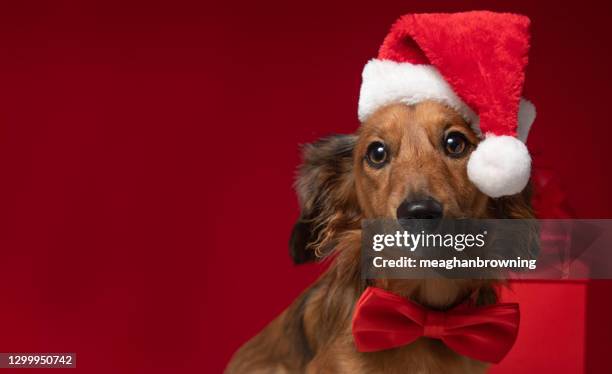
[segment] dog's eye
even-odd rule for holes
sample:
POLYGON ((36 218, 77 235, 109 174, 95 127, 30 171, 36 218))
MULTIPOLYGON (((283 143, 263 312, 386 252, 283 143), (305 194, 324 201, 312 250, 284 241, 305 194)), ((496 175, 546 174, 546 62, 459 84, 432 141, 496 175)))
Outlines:
POLYGON ((367 150, 366 159, 370 166, 376 168, 380 168, 384 166, 388 161, 389 157, 387 149, 385 145, 381 142, 376 141, 370 144, 367 150))
POLYGON ((463 156, 466 152, 469 147, 469 142, 463 134, 459 132, 451 132, 446 135, 443 141, 443 146, 446 153, 448 155, 455 158, 463 156))

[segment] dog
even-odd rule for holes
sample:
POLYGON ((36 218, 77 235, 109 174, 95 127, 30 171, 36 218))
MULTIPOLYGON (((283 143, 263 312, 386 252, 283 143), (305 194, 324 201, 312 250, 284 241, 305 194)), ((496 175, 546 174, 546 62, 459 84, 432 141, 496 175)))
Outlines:
MULTIPOLYGON (((229 374, 240 373, 485 373, 489 365, 458 354, 438 340, 424 337, 402 347, 376 352, 363 353, 356 350, 351 331, 351 319, 356 302, 367 286, 375 286, 409 299, 427 308, 445 311, 474 295, 477 305, 496 304, 502 281, 459 279, 387 279, 365 280, 360 276, 361 220, 373 218, 402 219, 437 218, 501 218, 524 219, 535 218, 530 203, 530 185, 518 194, 493 199, 482 193, 467 177, 467 164, 470 154, 481 140, 457 111, 437 101, 424 101, 414 105, 392 104, 380 108, 364 122, 356 134, 331 136, 304 147, 304 161, 299 170, 296 186, 301 212, 292 234, 290 249, 294 260, 299 263, 325 258, 331 263, 328 269, 279 316, 235 353, 226 370, 229 374)), ((531 252, 527 239, 517 238, 517 246, 531 252)))

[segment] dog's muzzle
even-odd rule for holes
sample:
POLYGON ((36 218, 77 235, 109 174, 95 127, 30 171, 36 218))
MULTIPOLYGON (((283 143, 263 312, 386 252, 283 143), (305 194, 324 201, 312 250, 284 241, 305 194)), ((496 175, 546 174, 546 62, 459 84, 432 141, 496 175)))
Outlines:
POLYGON ((443 207, 438 201, 432 198, 426 198, 428 199, 416 200, 406 200, 397 208, 396 216, 398 220, 413 219, 441 219, 443 215, 443 207))

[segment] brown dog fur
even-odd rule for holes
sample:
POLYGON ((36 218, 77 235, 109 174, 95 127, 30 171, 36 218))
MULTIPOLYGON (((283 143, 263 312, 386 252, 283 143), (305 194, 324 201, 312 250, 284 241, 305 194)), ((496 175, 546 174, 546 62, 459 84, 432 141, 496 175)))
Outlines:
POLYGON ((470 153, 480 139, 454 110, 435 102, 424 102, 413 106, 397 104, 382 108, 363 124, 356 135, 332 137, 305 147, 305 157, 296 186, 302 210, 300 229, 307 228, 309 233, 291 241, 293 246, 301 245, 321 257, 328 256, 331 264, 327 271, 288 308, 259 334, 244 345, 233 357, 227 369, 229 373, 483 373, 488 365, 457 354, 435 339, 422 338, 406 346, 381 352, 363 353, 356 351, 351 332, 351 319, 354 305, 367 285, 373 285, 393 291, 430 308, 445 311, 476 292, 479 305, 491 304, 497 301, 496 285, 493 281, 437 279, 363 281, 360 274, 361 220, 365 218, 394 218, 399 204, 407 198, 433 197, 444 206, 444 218, 533 218, 527 190, 515 196, 492 199, 481 193, 468 179, 466 168, 470 153), (472 143, 464 158, 451 158, 445 154, 441 139, 450 131, 460 131, 472 143), (367 147, 374 141, 382 141, 388 146, 391 161, 382 169, 371 168, 364 160, 367 147))

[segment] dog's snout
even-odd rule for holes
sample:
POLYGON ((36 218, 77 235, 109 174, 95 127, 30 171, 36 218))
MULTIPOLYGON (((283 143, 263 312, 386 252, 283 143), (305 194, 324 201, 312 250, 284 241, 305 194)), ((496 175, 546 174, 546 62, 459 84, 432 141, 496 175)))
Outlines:
POLYGON ((443 208, 441 204, 434 199, 428 198, 430 199, 416 200, 406 200, 398 207, 396 215, 398 219, 438 219, 442 218, 443 212, 443 208))

